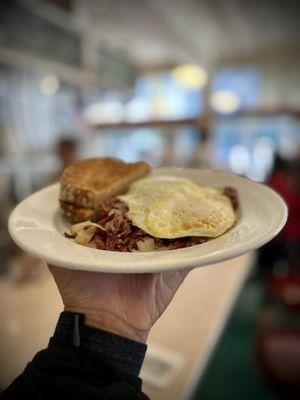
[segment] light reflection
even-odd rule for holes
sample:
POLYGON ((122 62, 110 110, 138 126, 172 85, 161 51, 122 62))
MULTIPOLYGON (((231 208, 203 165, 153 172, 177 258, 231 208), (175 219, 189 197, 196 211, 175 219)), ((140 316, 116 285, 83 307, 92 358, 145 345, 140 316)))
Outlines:
POLYGON ((118 101, 105 101, 101 102, 97 102, 90 105, 85 109, 84 116, 87 122, 91 124, 104 123, 117 123, 122 121, 124 117, 124 111, 122 103, 118 101))
POLYGON ((227 90, 223 90, 225 91, 218 91, 212 94, 210 102, 211 102, 211 106, 213 110, 219 113, 227 114, 232 113, 236 111, 240 108, 241 104, 241 100, 240 98, 235 92, 227 90))
POLYGON ((42 78, 39 84, 40 91, 44 94, 49 95, 55 94, 59 89, 60 87, 60 83, 57 77, 53 75, 47 75, 42 78))
POLYGON ((234 173, 242 175, 246 175, 248 173, 250 166, 251 160, 250 156, 250 152, 247 147, 246 147, 242 145, 236 145, 231 148, 229 152, 229 164, 230 168, 234 173))
POLYGON ((171 75, 175 82, 184 87, 188 89, 202 89, 207 83, 208 79, 208 75, 205 69, 198 65, 188 64, 180 65, 172 71, 171 75))

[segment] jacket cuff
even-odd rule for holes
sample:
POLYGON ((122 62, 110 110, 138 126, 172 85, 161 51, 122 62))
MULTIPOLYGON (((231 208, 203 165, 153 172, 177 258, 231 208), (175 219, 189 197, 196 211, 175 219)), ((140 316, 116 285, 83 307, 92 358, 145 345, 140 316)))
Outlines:
POLYGON ((60 315, 54 334, 50 341, 51 344, 67 344, 79 348, 85 349, 95 353, 108 362, 115 368, 128 374, 135 375, 139 375, 147 348, 146 344, 129 339, 107 331, 88 326, 84 324, 84 314, 63 311, 60 315))

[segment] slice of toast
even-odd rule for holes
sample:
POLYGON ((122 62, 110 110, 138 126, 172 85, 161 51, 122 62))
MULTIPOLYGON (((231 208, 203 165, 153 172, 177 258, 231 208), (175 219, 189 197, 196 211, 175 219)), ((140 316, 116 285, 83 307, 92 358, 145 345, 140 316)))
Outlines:
POLYGON ((82 208, 74 206, 71 204, 66 202, 60 201, 60 207, 64 214, 71 223, 75 223, 84 221, 92 219, 95 213, 95 209, 89 208, 82 208))
POLYGON ((108 199, 125 192, 133 181, 144 176, 149 173, 150 167, 146 162, 126 163, 120 160, 111 158, 92 158, 80 161, 67 167, 62 174, 60 182, 61 186, 60 195, 60 201, 70 204, 75 207, 90 209, 96 209, 98 205, 104 202, 108 199))

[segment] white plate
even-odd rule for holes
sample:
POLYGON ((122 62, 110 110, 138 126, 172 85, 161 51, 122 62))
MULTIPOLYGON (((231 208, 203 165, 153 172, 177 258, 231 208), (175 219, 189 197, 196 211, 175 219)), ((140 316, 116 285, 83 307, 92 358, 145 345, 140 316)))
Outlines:
POLYGON ((12 213, 9 219, 9 231, 12 238, 19 246, 29 253, 50 263, 72 269, 107 272, 142 273, 181 269, 188 267, 199 267, 229 259, 258 248, 273 238, 283 227, 287 218, 287 206, 279 195, 268 187, 223 171, 161 168, 152 170, 154 175, 164 175, 188 178, 200 185, 205 185, 220 188, 231 186, 237 189, 240 203, 240 216, 234 227, 222 236, 199 245, 175 250, 163 251, 127 253, 107 251, 89 248, 77 244, 63 236, 65 231, 69 231, 68 224, 60 213, 58 201, 59 189, 59 184, 52 185, 33 194, 19 204, 12 213))

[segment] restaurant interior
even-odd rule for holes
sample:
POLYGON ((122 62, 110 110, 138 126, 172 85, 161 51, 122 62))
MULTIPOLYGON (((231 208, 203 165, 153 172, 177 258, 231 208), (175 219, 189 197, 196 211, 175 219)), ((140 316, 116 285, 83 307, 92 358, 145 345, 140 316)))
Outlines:
POLYGON ((0 198, 0 392, 9 385, 38 351, 46 347, 62 308, 60 296, 45 263, 22 251, 10 238, 7 225, 8 217, 16 205, 32 193, 58 180, 64 168, 77 160, 92 157, 116 157, 128 162, 147 161, 152 167, 207 168, 224 170, 270 186, 281 194, 289 208, 288 222, 281 234, 259 250, 218 264, 196 269, 190 273, 165 313, 152 329, 141 374, 144 392, 153 400, 293 399, 300 393, 300 55, 299 1, 253 0, 19 0, 0 3, 0 198))

